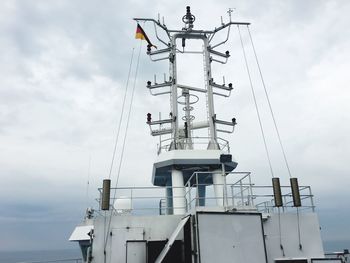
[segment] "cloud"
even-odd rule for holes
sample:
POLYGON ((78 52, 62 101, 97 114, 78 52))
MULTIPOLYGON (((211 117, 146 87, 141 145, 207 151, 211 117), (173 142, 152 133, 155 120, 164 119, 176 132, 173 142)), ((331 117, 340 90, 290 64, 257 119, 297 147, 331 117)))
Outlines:
MULTIPOLYGON (((0 171, 2 183, 0 221, 9 226, 6 231, 9 242, 3 249, 14 249, 18 246, 30 248, 45 248, 50 236, 48 229, 54 226, 55 247, 65 247, 69 230, 83 215, 86 204, 94 204, 95 190, 108 175, 116 128, 119 121, 122 103, 132 51, 136 60, 139 45, 134 39, 135 23, 133 17, 157 17, 158 11, 169 26, 182 27, 181 17, 188 2, 142 1, 117 2, 113 1, 45 1, 28 1, 2 1, 0 11, 0 76, 0 171), (21 231, 28 233, 28 240, 24 240, 21 231), (38 245, 28 245, 30 240, 36 240, 38 245), (32 226, 30 230, 23 230, 25 224, 32 226), (47 234, 37 235, 43 229, 47 234), (91 182, 87 191, 87 179, 91 182)), ((270 0, 261 4, 255 1, 236 2, 192 1, 192 11, 197 17, 195 28, 213 28, 220 23, 220 14, 226 20, 227 7, 234 7, 233 20, 252 21, 251 30, 293 174, 304 184, 311 184, 318 197, 321 220, 328 227, 337 217, 324 216, 334 205, 328 198, 336 202, 347 197, 338 192, 345 193, 349 187, 347 160, 349 153, 349 108, 348 104, 349 62, 349 3, 345 1, 282 1, 270 0)), ((217 99, 215 106, 218 116, 223 119, 237 118, 238 124, 235 134, 229 138, 233 155, 237 158, 240 170, 251 170, 256 181, 265 184, 270 183, 270 176, 245 70, 237 30, 232 28, 231 39, 227 46, 232 57, 226 66, 213 65, 215 80, 220 84, 223 74, 235 87, 230 100, 217 99)), ((150 96, 145 86, 146 80, 153 80, 153 73, 159 81, 169 70, 167 63, 151 63, 145 53, 145 46, 142 46, 140 65, 120 181, 122 185, 150 185, 152 169, 158 138, 152 138, 145 123, 146 113, 151 112, 155 118, 161 110, 163 118, 169 114, 168 98, 150 96)), ((288 177, 272 125, 246 30, 242 28, 259 104, 276 174, 287 184, 288 177)), ((194 84, 201 85, 202 71, 185 65, 182 78, 193 79, 194 84)), ((342 236, 343 229, 334 227, 327 233, 331 240, 342 236)), ((146 24, 145 29, 154 40, 152 25, 146 24)), ((205 105, 201 102, 195 105, 195 112, 202 116, 200 107, 205 105)), ((128 102, 134 81, 132 76, 129 87, 128 102)), ((118 144, 118 157, 122 145, 118 144)), ((114 180, 117 167, 112 172, 114 180)), ((126 124, 124 115, 123 128, 126 124)))

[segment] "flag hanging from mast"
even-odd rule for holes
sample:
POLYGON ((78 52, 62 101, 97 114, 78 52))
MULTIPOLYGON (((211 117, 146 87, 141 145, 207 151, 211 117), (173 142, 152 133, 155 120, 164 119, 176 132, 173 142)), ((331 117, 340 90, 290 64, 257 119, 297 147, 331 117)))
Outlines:
POLYGON ((135 37, 137 39, 146 40, 149 46, 152 47, 152 46, 156 48, 157 48, 156 46, 152 44, 148 37, 142 28, 138 23, 137 26, 135 37))

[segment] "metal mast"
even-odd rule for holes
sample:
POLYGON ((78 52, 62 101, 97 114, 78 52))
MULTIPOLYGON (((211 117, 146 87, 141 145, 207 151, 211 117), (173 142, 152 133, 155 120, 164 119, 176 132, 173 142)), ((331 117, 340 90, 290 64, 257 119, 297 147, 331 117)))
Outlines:
POLYGON ((180 30, 168 29, 165 24, 153 19, 143 18, 133 18, 137 21, 148 21, 154 24, 156 38, 160 41, 164 48, 157 50, 152 50, 150 45, 146 50, 152 61, 169 60, 169 78, 160 83, 148 81, 147 87, 153 96, 170 94, 170 119, 152 120, 151 114, 147 113, 147 123, 150 127, 152 136, 167 135, 171 137, 161 141, 158 152, 158 161, 154 162, 153 177, 153 184, 167 187, 172 186, 172 191, 167 189, 169 200, 168 205, 173 207, 173 212, 179 214, 184 213, 184 207, 186 203, 183 197, 183 186, 195 171, 207 171, 212 174, 203 178, 203 182, 208 181, 221 187, 214 187, 222 206, 223 187, 225 171, 230 172, 236 167, 237 163, 233 161, 227 162, 223 168, 220 162, 220 155, 226 146, 226 152, 229 151, 228 141, 217 137, 218 132, 232 133, 236 124, 235 118, 229 121, 219 120, 216 116, 214 106, 214 96, 229 97, 233 88, 232 84, 215 84, 212 74, 211 66, 213 62, 225 64, 230 56, 229 51, 223 53, 216 50, 216 48, 226 43, 229 37, 231 25, 249 25, 249 23, 231 22, 231 9, 228 13, 230 21, 226 23, 222 22, 220 26, 212 30, 198 30, 194 29, 195 16, 191 13, 190 7, 186 6, 186 14, 181 18, 185 26, 180 30), (178 56, 185 54, 197 54, 203 56, 204 85, 197 87, 178 82, 178 70, 177 66, 178 56), (208 118, 199 122, 190 112, 194 109, 193 105, 198 102, 200 93, 205 94, 205 110, 208 118), (200 145, 206 144, 205 149, 199 149, 196 139, 200 138, 192 135, 198 129, 208 129, 208 137, 201 141, 200 145), (203 44, 202 50, 194 51, 186 49, 187 41, 201 40, 203 44), (213 44, 216 34, 225 28, 226 32, 226 40, 213 44), (159 28, 167 38, 160 38, 159 28), (206 158, 199 156, 203 155, 204 150, 206 158), (178 46, 181 41, 181 47, 178 46))

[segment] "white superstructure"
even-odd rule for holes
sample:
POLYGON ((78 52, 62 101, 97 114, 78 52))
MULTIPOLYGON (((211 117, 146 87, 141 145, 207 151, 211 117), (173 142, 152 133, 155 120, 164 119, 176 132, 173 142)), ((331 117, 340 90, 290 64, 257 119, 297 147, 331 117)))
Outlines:
MULTIPOLYGON (((155 187, 128 187, 110 188, 110 180, 105 180, 99 198, 100 209, 92 215, 90 209, 83 224, 75 229, 70 240, 79 242, 84 256, 84 262, 95 263, 151 263, 155 262, 198 263, 226 263, 321 262, 325 261, 318 219, 314 211, 313 195, 309 186, 299 186, 296 178, 291 178, 291 186, 280 186, 278 178, 273 178, 273 186, 259 186, 252 184, 250 172, 234 172, 238 162, 231 155, 228 141, 218 136, 219 133, 232 133, 236 125, 236 119, 222 120, 216 116, 214 108, 214 96, 229 97, 233 88, 232 84, 216 84, 211 69, 212 63, 225 64, 230 56, 229 50, 223 53, 216 49, 225 44, 228 39, 231 26, 248 26, 250 23, 232 22, 229 10, 230 21, 222 24, 213 30, 195 30, 194 25, 195 18, 187 6, 186 13, 183 17, 184 27, 178 31, 167 28, 165 24, 153 19, 135 18, 137 22, 146 21, 154 24, 157 38, 162 46, 155 50, 149 45, 147 53, 153 61, 169 61, 169 77, 161 83, 147 81, 147 87, 154 96, 170 96, 170 113, 167 119, 153 120, 151 114, 147 114, 147 123, 150 127, 152 136, 162 136, 159 147, 157 158, 153 165, 152 183, 155 187), (196 87, 178 81, 177 58, 185 54, 195 54, 203 57, 203 69, 204 85, 196 87), (195 109, 206 113, 206 119, 197 120, 193 114, 193 110, 200 97, 205 99, 203 109, 195 109), (202 50, 187 50, 186 45, 192 41, 202 41, 202 50), (218 43, 214 43, 214 36, 219 32, 226 32, 226 39, 218 43), (202 130, 208 130, 207 137, 199 135, 202 130), (160 38, 160 30, 167 39, 160 38)), ((341 262, 338 258, 326 262, 341 262)))

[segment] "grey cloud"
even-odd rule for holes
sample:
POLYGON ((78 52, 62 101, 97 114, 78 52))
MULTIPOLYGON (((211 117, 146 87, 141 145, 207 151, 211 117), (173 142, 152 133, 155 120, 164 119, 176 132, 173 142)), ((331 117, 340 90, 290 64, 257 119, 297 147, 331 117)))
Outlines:
MULTIPOLYGON (((29 248, 65 247, 67 236, 83 215, 86 202, 86 185, 89 156, 92 156, 90 200, 98 193, 94 190, 108 173, 116 126, 118 122, 132 48, 137 56, 139 42, 134 40, 135 22, 130 19, 135 16, 157 17, 157 11, 166 16, 166 22, 181 27, 181 19, 187 3, 160 1, 143 2, 89 1, 28 1, 20 1, 0 9, 0 48, 7 51, 0 57, 0 174, 2 182, 0 218, 9 226, 1 231, 9 242, 1 248, 12 249, 19 246, 29 248)), ((217 25, 229 6, 235 7, 234 20, 252 20, 252 31, 281 132, 294 174, 299 177, 302 183, 314 185, 322 223, 327 238, 335 239, 349 233, 332 225, 337 216, 349 217, 347 213, 332 210, 333 203, 347 198, 346 191, 349 184, 347 162, 349 150, 348 138, 347 96, 349 45, 348 22, 349 4, 345 1, 283 1, 271 0, 259 5, 255 0, 236 3, 209 1, 193 1, 192 8, 198 19, 198 28, 217 25)), ((241 49, 231 49, 234 43, 239 45, 237 32, 233 32, 229 48, 232 55, 228 68, 217 67, 215 77, 219 80, 225 74, 234 84, 235 88, 230 102, 218 100, 216 107, 218 114, 224 118, 237 117, 239 123, 236 132, 230 139, 232 151, 239 162, 239 170, 252 170, 256 181, 266 184, 270 179, 242 58, 241 49)), ((152 138, 145 123, 145 113, 150 112, 156 117, 161 110, 163 117, 169 113, 168 99, 151 97, 145 87, 146 80, 152 80, 155 72, 159 81, 168 70, 167 64, 152 64, 145 54, 145 44, 143 44, 133 110, 121 178, 121 184, 149 184, 158 139, 152 138), (140 156, 138 165, 126 161, 135 155, 140 156)), ((276 171, 286 183, 288 178, 267 112, 262 110, 276 171)), ((263 95, 256 70, 253 75, 260 99, 263 95)), ((146 30, 154 40, 151 26, 146 25, 146 30)), ((190 70, 189 75, 203 74, 198 70, 190 70)), ((131 77, 129 89, 134 84, 131 77)))

